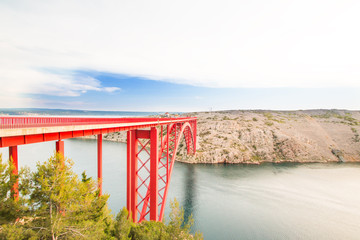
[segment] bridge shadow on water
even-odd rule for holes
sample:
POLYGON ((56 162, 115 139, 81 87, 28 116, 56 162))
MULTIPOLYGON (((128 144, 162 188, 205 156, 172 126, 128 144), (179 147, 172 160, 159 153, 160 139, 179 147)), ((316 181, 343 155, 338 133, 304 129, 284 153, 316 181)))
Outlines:
POLYGON ((189 218, 194 212, 195 198, 196 178, 195 169, 193 165, 189 164, 187 164, 186 169, 184 188, 184 214, 184 218, 185 222, 187 222, 189 218))

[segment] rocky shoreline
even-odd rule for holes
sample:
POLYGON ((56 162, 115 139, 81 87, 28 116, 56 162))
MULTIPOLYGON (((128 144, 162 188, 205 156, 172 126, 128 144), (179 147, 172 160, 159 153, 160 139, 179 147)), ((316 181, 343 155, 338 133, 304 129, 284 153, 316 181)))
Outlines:
MULTIPOLYGON (((177 161, 195 164, 199 163, 216 164, 222 163, 227 164, 259 164, 263 162, 279 163, 284 162, 297 162, 301 163, 320 162, 360 162, 360 111, 334 110, 277 111, 242 110, 232 110, 234 111, 204 112, 186 114, 198 117, 197 153, 193 156, 187 156, 184 142, 180 144, 177 161)), ((126 132, 105 135, 103 140, 126 142, 126 132)))

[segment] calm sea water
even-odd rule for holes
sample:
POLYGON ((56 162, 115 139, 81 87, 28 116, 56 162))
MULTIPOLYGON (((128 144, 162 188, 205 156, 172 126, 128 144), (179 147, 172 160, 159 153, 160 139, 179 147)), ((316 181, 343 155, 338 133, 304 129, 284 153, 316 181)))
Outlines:
MULTIPOLYGON (((205 239, 360 239, 360 164, 265 164, 258 166, 232 165, 191 165, 176 163, 173 172, 169 193, 168 200, 176 198, 184 208, 186 216, 193 214, 195 221, 194 230, 203 232, 205 239)), ((103 183, 104 191, 110 194, 109 204, 114 213, 118 212, 126 203, 126 144, 111 142, 104 142, 103 147, 103 183)), ((96 140, 87 140, 74 139, 65 141, 65 155, 75 161, 74 170, 79 174, 85 170, 89 176, 96 177, 96 140)), ((36 162, 46 160, 54 151, 54 142, 48 142, 23 146, 19 146, 19 166, 27 165, 34 169, 36 162)), ((4 159, 8 157, 7 149, 0 149, 4 159)))

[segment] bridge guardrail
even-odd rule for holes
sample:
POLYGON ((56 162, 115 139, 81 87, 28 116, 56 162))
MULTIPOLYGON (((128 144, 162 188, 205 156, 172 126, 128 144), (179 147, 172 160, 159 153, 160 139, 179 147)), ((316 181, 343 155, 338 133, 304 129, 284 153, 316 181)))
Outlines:
POLYGON ((175 120, 193 120, 197 118, 182 117, 184 118, 131 118, 93 118, 85 117, 87 118, 75 117, 29 117, 5 116, 0 118, 0 129, 30 128, 39 127, 63 126, 74 125, 87 125, 106 124, 129 123, 156 121, 160 124, 161 122, 175 120))

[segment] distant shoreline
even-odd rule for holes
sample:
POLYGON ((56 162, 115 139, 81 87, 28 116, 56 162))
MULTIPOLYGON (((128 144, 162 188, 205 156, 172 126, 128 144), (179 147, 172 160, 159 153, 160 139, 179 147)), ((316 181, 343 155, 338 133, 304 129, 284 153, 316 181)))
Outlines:
POLYGON ((105 116, 122 117, 129 116, 127 117, 142 116, 146 116, 162 114, 162 112, 153 112, 131 111, 102 111, 84 110, 62 109, 56 109, 34 108, 0 108, 0 115, 6 115, 13 116, 24 115, 31 116, 29 115, 44 116, 80 116, 84 117, 85 116, 105 116))

